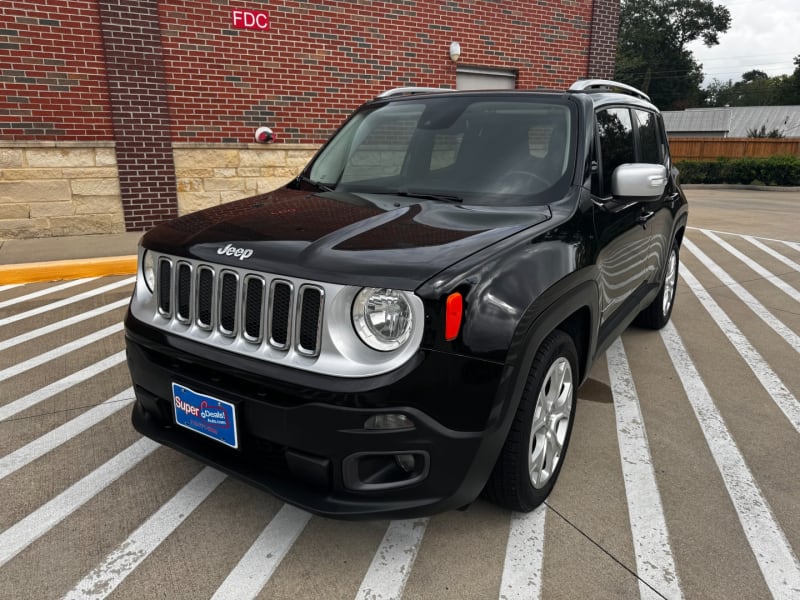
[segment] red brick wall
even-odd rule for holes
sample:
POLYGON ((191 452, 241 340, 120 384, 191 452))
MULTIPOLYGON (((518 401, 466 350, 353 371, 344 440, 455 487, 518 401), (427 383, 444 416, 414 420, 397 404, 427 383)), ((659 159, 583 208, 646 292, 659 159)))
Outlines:
POLYGON ((290 1, 164 0, 159 5, 174 140, 214 142, 250 141, 254 127, 266 124, 275 128, 279 141, 322 142, 353 108, 386 88, 407 85, 455 87, 455 65, 447 58, 450 41, 459 41, 463 49, 460 64, 517 69, 519 88, 552 87, 562 89, 587 74, 593 5, 591 0, 554 1, 534 0, 472 1, 458 0, 371 2, 362 0, 316 2, 290 1), (233 29, 231 22, 231 8, 261 9, 269 13, 272 25, 268 32, 233 29))
POLYGON ((613 70, 619 0, 399 0, 388 2, 364 0, 313 1, 287 0, 0 0, 0 137, 12 140, 114 140, 127 229, 143 229, 177 213, 172 142, 249 142, 256 127, 269 124, 282 142, 321 144, 355 107, 382 90, 403 85, 456 87, 456 65, 447 58, 451 41, 462 44, 461 65, 516 70, 518 88, 564 88, 583 75, 610 76, 613 70), (270 12, 271 31, 235 30, 231 21, 232 8, 260 9, 270 12))
POLYGON ((177 200, 175 171, 169 127, 169 114, 160 40, 160 28, 158 16, 158 0, 100 0, 101 27, 104 45, 121 195, 127 231, 146 229, 164 220, 177 216, 177 200))
POLYGON ((590 53, 588 71, 588 76, 594 78, 613 79, 615 69, 616 51, 619 24, 620 0, 595 0, 593 11, 590 53))
POLYGON ((39 0, 35 1, 3 0, 0 4, 0 137, 7 140, 113 140, 97 1, 39 0))

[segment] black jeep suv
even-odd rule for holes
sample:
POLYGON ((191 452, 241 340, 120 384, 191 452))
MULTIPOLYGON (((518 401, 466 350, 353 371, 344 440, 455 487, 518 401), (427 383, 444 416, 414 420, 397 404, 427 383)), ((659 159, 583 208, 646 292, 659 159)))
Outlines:
POLYGON ((564 92, 440 90, 401 87, 362 105, 317 154, 300 176, 280 190, 190 214, 155 228, 141 239, 139 274, 126 322, 127 355, 136 395, 133 424, 143 434, 263 488, 278 497, 317 514, 340 517, 404 517, 463 507, 482 493, 503 506, 527 512, 545 499, 560 472, 574 419, 577 391, 595 359, 632 321, 657 329, 670 319, 677 279, 678 253, 687 220, 687 204, 671 162, 661 116, 644 93, 616 82, 586 79, 564 92))

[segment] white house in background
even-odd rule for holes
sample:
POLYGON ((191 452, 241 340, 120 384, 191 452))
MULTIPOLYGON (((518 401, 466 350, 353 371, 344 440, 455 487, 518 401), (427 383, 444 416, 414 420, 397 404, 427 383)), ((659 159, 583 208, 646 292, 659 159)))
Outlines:
POLYGON ((800 106, 752 106, 745 107, 694 108, 681 111, 663 111, 663 115, 667 134, 673 137, 715 137, 746 138, 750 130, 760 130, 763 124, 768 132, 777 129, 787 138, 800 138, 800 106))

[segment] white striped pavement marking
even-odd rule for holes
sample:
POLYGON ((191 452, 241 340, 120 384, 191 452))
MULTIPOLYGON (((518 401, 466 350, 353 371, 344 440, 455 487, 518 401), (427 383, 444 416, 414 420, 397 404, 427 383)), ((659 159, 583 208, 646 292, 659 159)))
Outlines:
POLYGON ((114 366, 125 360, 125 351, 121 351, 79 371, 50 384, 12 402, 0 407, 0 422, 45 400, 114 366))
POLYGON ((131 277, 104 286, 39 307, 4 318, 0 319, 0 326, 2 326, 44 313, 89 298, 93 297, 118 288, 131 284, 135 281, 135 277, 131 277))
POLYGON ((103 563, 94 569, 69 592, 64 596, 64 600, 91 600, 105 598, 145 559, 216 489, 226 476, 222 473, 210 467, 206 467, 153 515, 152 515, 121 544, 107 556, 103 563))
MULTIPOLYGON (((739 237, 744 237, 747 235, 745 234, 726 231, 715 230, 704 228, 690 226, 686 229, 700 231, 710 231, 717 234, 739 237)), ((797 246, 796 249, 800 250, 800 246, 794 242, 785 240, 760 236, 751 236, 757 239, 766 241, 775 242, 791 246, 797 246)))
POLYGON ((752 236, 741 236, 747 241, 764 252, 796 271, 800 272, 800 265, 772 248, 761 242, 756 238, 752 236))
POLYGON ((25 466, 125 407, 134 402, 133 389, 129 388, 98 405, 5 456, 0 459, 0 480, 25 466))
POLYGON ((740 284, 735 281, 729 274, 720 267, 701 250, 688 239, 684 239, 683 246, 687 249, 715 276, 729 289, 752 311, 767 325, 780 336, 795 350, 800 354, 800 336, 793 331, 777 318, 740 284))
POLYGON ((99 340, 114 334, 123 330, 123 324, 120 322, 68 343, 44 353, 0 371, 0 381, 13 377, 60 357, 73 351, 82 348, 99 340))
POLYGON ((767 585, 775 598, 796 598, 800 593, 800 564, 740 452, 674 325, 670 321, 660 332, 662 338, 707 442, 738 516, 744 532, 767 585))
POLYGON ((606 354, 616 417, 621 462, 637 568, 641 598, 657 598, 656 590, 665 597, 672 599, 683 597, 671 547, 660 495, 657 485, 647 437, 635 384, 621 339, 617 338, 609 348, 606 354))
POLYGON ((293 506, 284 505, 261 533, 214 594, 211 600, 245 600, 255 598, 270 579, 276 569, 304 529, 311 517, 309 513, 293 506))
POLYGON ((681 275, 689 287, 726 336, 730 342, 746 363, 763 387, 782 411, 798 433, 800 433, 800 404, 792 393, 784 384, 768 363, 752 345, 724 311, 708 293, 699 282, 687 268, 682 267, 681 275))
POLYGON ((52 324, 29 331, 12 338, 0 342, 0 351, 2 351, 19 344, 53 332, 111 311, 125 306, 129 303, 129 299, 123 299, 116 302, 96 308, 84 313, 62 320, 56 322, 52 324))
POLYGON ((0 567, 6 563, 27 547, 140 462, 157 448, 158 444, 146 438, 142 438, 71 486, 51 500, 10 527, 0 534, 0 567))
POLYGON ((89 282, 98 278, 96 277, 89 277, 91 278, 86 278, 68 281, 55 286, 42 289, 32 293, 0 302, 0 309, 19 303, 32 300, 44 296, 66 289, 89 282))
POLYGON ((391 521, 389 526, 356 595, 356 600, 385 600, 401 598, 428 523, 428 518, 391 521))
POLYGON ((796 301, 800 303, 800 291, 783 281, 780 276, 775 274, 763 267, 714 233, 707 230, 701 230, 704 234, 742 262, 755 272, 796 301))
POLYGON ((24 284, 18 283, 16 284, 12 284, 0 285, 0 292, 8 290, 22 285, 24 284))
POLYGON ((543 562, 546 513, 547 507, 543 504, 528 513, 512 513, 510 530, 507 545, 499 596, 500 600, 538 600, 542 595, 542 568, 543 562))

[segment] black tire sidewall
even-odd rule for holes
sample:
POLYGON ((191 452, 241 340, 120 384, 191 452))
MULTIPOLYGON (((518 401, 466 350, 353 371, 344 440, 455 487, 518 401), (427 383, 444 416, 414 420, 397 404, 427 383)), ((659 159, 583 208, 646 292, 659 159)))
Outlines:
POLYGON ((656 296, 650 304, 637 315, 633 322, 635 325, 649 329, 658 330, 664 327, 671 317, 677 294, 678 278, 680 263, 679 244, 676 239, 673 243, 667 256, 667 261, 664 267, 664 272, 659 290, 656 296), (668 264, 673 252, 675 254, 676 262, 676 276, 672 296, 669 307, 665 315, 663 311, 663 299, 666 288, 666 284, 668 273, 668 264))
POLYGON ((518 483, 519 501, 519 510, 529 511, 543 502, 555 484, 562 468, 568 447, 575 418, 578 380, 578 365, 577 352, 573 341, 566 333, 556 330, 547 337, 536 353, 514 423, 521 426, 512 428, 509 439, 518 450, 519 454, 516 458, 517 467, 515 475, 518 483), (560 357, 566 358, 572 371, 572 391, 570 415, 565 439, 558 464, 547 483, 541 488, 535 488, 531 482, 528 469, 528 456, 533 417, 540 389, 551 366, 560 357), (517 439, 511 440, 512 434, 517 439))

